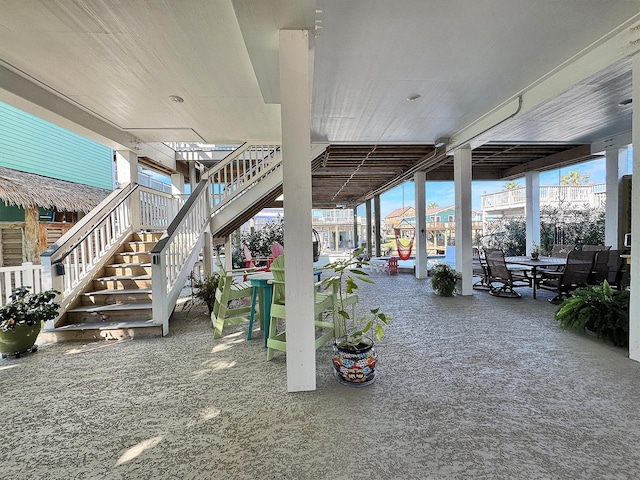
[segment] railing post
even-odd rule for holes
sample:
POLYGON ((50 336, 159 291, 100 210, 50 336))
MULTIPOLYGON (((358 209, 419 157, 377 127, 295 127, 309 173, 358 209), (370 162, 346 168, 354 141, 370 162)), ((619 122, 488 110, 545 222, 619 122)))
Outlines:
POLYGON ((153 287, 152 306, 153 323, 162 323, 162 331, 163 336, 167 336, 169 329, 169 315, 167 301, 167 281, 165 273, 166 267, 165 255, 161 254, 153 254, 151 259, 152 261, 152 283, 153 287))

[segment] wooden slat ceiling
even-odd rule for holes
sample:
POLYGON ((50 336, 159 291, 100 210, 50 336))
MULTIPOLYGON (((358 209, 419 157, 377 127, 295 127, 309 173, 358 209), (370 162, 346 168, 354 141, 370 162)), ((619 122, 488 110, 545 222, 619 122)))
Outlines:
MULTIPOLYGON (((325 152, 312 160, 312 195, 314 208, 354 207, 412 178, 415 171, 426 171, 428 180, 453 180, 453 156, 448 156, 443 148, 436 148, 432 145, 330 145, 325 152)), ((505 180, 523 176, 526 171, 536 170, 543 171, 577 163, 593 158, 589 145, 543 144, 486 144, 472 150, 473 180, 505 180)))

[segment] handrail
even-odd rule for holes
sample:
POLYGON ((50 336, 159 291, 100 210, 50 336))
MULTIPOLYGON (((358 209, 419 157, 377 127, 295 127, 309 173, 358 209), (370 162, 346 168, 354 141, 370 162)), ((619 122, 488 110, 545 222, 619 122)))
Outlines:
MULTIPOLYGON (((102 222, 118 208, 125 201, 134 193, 139 185, 135 185, 132 189, 131 185, 128 185, 121 191, 114 190, 118 193, 114 197, 116 198, 124 192, 126 192, 120 200, 96 221, 93 216, 89 217, 83 217, 82 221, 86 219, 90 220, 92 225, 98 224, 102 222), (129 190, 127 193, 125 189, 129 190)), ((63 262, 66 257, 67 257, 92 234, 93 230, 87 230, 84 234, 67 249, 67 251, 54 261, 51 263, 54 265, 63 262)), ((51 257, 63 246, 66 241, 61 245, 57 245, 57 242, 55 243, 41 254, 41 257, 51 257)), ((87 224, 89 221, 83 222, 81 221, 73 228, 67 233, 72 238, 75 231, 81 230, 83 226, 87 224)), ((103 203, 109 204, 110 202, 105 201, 112 199, 110 194, 103 203)))

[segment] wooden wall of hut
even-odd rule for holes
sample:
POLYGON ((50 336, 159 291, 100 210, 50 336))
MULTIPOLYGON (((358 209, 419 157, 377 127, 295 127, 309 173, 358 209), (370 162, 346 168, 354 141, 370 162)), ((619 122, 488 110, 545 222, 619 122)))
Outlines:
POLYGON ((40 263, 40 254, 47 248, 54 243, 65 233, 74 226, 74 222, 40 222, 37 209, 25 209, 25 222, 0 222, 0 266, 17 266, 24 262, 40 263))

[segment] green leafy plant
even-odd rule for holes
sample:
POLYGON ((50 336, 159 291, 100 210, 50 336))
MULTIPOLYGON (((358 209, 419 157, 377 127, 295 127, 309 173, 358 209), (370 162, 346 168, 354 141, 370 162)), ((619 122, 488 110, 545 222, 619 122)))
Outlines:
POLYGON ((32 326, 40 322, 54 319, 57 315, 59 304, 54 301, 59 292, 55 290, 49 290, 38 293, 29 293, 30 287, 23 286, 15 289, 10 297, 11 301, 0 307, 0 331, 9 331, 22 324, 32 326))
POLYGON ((450 297, 456 293, 458 281, 462 278, 461 274, 447 264, 445 263, 439 263, 434 266, 431 273, 432 277, 432 287, 438 295, 450 297))
POLYGON ((220 278, 217 273, 202 277, 193 273, 190 275, 191 295, 191 299, 187 312, 188 314, 192 307, 197 304, 206 304, 210 315, 213 311, 216 292, 220 278))
POLYGON ((624 347, 628 346, 629 319, 628 317, 630 292, 613 290, 605 280, 602 285, 590 286, 575 290, 570 297, 563 301, 556 312, 555 317, 563 328, 582 331, 587 330, 594 332, 598 337, 615 345, 624 347))
POLYGON ((369 265, 362 258, 365 246, 353 252, 350 258, 337 260, 322 267, 323 270, 332 272, 331 276, 322 280, 321 285, 324 289, 333 291, 336 295, 338 306, 336 311, 341 325, 341 330, 345 335, 336 341, 339 347, 357 350, 362 344, 367 334, 371 331, 377 340, 381 341, 384 336, 384 330, 393 319, 381 311, 379 307, 371 309, 367 315, 351 320, 351 316, 342 306, 346 304, 348 296, 356 293, 359 287, 359 282, 375 283, 369 276, 367 272, 360 269, 359 265, 369 265))

